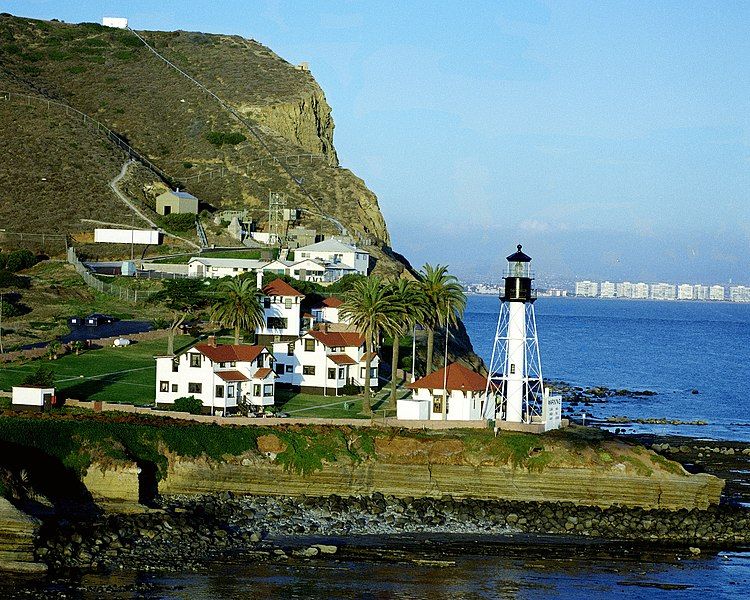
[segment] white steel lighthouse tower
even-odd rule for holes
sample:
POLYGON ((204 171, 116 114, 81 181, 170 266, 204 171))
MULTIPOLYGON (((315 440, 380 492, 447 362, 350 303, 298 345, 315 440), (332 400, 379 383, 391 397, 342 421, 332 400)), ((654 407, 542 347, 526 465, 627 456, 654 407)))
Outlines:
POLYGON ((530 269, 531 258, 522 251, 522 246, 518 244, 516 252, 507 257, 508 268, 504 276, 505 286, 500 298, 500 309, 487 382, 487 393, 495 391, 497 402, 492 415, 493 406, 488 405, 485 417, 516 423, 546 422, 549 397, 543 386, 541 363, 534 309, 536 294, 532 287, 533 275, 530 269))

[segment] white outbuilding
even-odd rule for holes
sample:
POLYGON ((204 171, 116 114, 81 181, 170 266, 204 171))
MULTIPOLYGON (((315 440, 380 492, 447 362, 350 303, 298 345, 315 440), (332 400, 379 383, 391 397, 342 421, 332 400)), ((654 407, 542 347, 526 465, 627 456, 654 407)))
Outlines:
POLYGON ((28 386, 12 386, 12 407, 17 410, 26 410, 40 412, 51 407, 55 402, 55 389, 52 387, 28 386))
POLYGON ((488 399, 486 392, 487 378, 457 363, 451 363, 448 367, 434 372, 406 386, 414 391, 411 398, 397 400, 397 418, 405 420, 441 420, 443 416, 443 402, 446 402, 446 420, 482 420, 486 401, 495 402, 495 394, 491 391, 488 399))

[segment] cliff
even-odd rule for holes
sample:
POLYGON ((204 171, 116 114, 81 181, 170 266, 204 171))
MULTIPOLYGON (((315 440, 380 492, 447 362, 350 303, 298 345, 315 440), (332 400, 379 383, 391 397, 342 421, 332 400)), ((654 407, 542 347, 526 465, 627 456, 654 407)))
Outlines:
POLYGON ((46 565, 34 562, 34 539, 41 523, 36 519, 15 508, 9 501, 4 498, 0 497, 0 571, 10 571, 30 573, 37 573, 46 571, 46 565))

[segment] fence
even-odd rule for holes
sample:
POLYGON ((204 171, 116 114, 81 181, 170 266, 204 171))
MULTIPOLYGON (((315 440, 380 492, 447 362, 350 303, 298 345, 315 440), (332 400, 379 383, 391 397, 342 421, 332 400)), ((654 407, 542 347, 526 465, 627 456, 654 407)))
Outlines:
POLYGON ((40 250, 44 252, 52 251, 53 247, 55 252, 61 252, 68 249, 67 236, 63 234, 35 233, 20 232, 8 231, 4 229, 0 229, 0 247, 8 243, 14 248, 31 248, 35 250, 40 250))
POLYGON ((132 289, 112 284, 106 283, 95 277, 91 273, 86 267, 78 258, 73 247, 68 247, 67 260, 83 278, 86 284, 98 291, 116 298, 132 302, 144 301, 157 291, 151 290, 142 290, 132 289))

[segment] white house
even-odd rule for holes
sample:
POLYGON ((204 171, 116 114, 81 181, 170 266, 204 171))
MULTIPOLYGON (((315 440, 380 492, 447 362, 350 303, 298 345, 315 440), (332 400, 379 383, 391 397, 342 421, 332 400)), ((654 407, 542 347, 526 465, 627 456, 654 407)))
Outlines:
POLYGON ((291 261, 275 260, 265 265, 263 268, 264 273, 272 273, 280 275, 286 275, 302 281, 309 281, 319 283, 327 281, 326 277, 327 269, 325 264, 319 261, 311 259, 306 259, 298 261, 291 261))
MULTIPOLYGON (((485 393, 487 381, 485 377, 457 363, 452 363, 447 367, 434 372, 406 386, 414 391, 411 398, 397 400, 397 418, 405 420, 442 420, 442 404, 445 398, 447 402, 447 420, 481 420, 487 396, 485 393)), ((490 393, 490 401, 494 404, 496 400, 495 393, 490 393)))
POLYGON ((343 302, 338 298, 333 296, 324 299, 318 304, 312 307, 311 312, 315 323, 338 323, 347 322, 339 315, 339 309, 343 302))
MULTIPOLYGON (((298 248, 294 255, 296 260, 309 259, 317 259, 326 263, 332 277, 337 273, 341 275, 351 272, 363 275, 367 275, 369 267, 369 253, 355 247, 336 240, 325 240, 320 242, 298 248)), ((328 281, 336 281, 332 278, 328 281)))
POLYGON ((12 407, 17 410, 24 410, 40 412, 51 407, 55 402, 55 389, 51 387, 27 386, 12 386, 12 407))
POLYGON ((246 404, 251 410, 262 411, 266 407, 275 405, 275 374, 272 367, 273 357, 265 347, 256 345, 217 345, 213 336, 207 342, 197 344, 177 356, 156 356, 156 408, 171 408, 178 397, 193 396, 202 401, 204 413, 211 414, 219 413, 225 415, 237 412, 241 404, 246 404))
POLYGON ((259 343, 270 343, 282 341, 290 341, 298 338, 304 329, 311 326, 312 318, 305 318, 301 312, 301 303, 305 296, 280 279, 275 279, 263 288, 264 325, 256 329, 256 333, 259 338, 259 343))
MULTIPOLYGON (((348 383, 361 387, 365 385, 366 371, 366 353, 364 336, 356 332, 337 332, 322 330, 310 330, 295 341, 273 343, 273 348, 276 359, 275 368, 279 384, 284 384, 296 389, 327 395, 339 395, 341 389, 348 383)), ((374 390, 378 385, 379 357, 374 353, 371 361, 370 384, 374 390)))
POLYGON ((237 276, 244 273, 257 272, 263 269, 268 263, 268 261, 253 259, 217 258, 208 258, 197 256, 191 258, 188 262, 188 274, 190 277, 211 278, 220 278, 228 276, 237 276))

